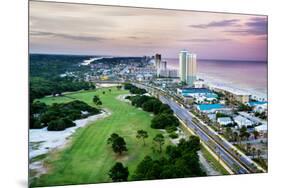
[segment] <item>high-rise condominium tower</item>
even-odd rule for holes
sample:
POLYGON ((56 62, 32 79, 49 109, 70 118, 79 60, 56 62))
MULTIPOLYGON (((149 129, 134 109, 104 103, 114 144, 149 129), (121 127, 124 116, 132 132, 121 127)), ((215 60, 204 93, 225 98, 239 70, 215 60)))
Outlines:
POLYGON ((155 65, 157 73, 157 77, 159 77, 160 73, 161 59, 161 54, 156 54, 155 57, 155 65))
POLYGON ((181 81, 186 83, 188 86, 192 87, 194 83, 196 80, 197 67, 196 54, 189 53, 188 51, 184 50, 179 53, 179 73, 180 79, 181 81))

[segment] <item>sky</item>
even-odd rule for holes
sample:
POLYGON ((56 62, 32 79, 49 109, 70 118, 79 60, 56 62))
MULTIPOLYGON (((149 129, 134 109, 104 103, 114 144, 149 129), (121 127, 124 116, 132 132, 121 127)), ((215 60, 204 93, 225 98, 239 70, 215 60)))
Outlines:
POLYGON ((189 11, 168 10, 162 9, 151 9, 124 7, 92 5, 45 2, 30 1, 29 30, 30 53, 73 54, 97 55, 120 56, 136 56, 153 55, 158 52, 165 58, 177 58, 180 51, 184 49, 196 54, 198 59, 218 59, 241 60, 258 60, 262 61, 267 60, 267 16, 233 14, 189 11))

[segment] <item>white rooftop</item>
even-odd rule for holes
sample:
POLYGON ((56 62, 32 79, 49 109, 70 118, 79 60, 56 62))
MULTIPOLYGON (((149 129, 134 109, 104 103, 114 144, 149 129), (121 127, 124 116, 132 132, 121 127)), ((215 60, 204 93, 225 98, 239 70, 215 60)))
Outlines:
POLYGON ((232 121, 230 117, 221 117, 216 120, 222 122, 228 121, 226 122, 231 121, 232 121))
POLYGON ((268 129, 266 124, 262 124, 262 125, 257 126, 256 125, 255 130, 259 132, 260 131, 267 131, 268 129))
POLYGON ((253 125, 253 122, 246 118, 240 115, 239 115, 235 117, 234 116, 234 120, 240 127, 243 126, 249 126, 253 125))

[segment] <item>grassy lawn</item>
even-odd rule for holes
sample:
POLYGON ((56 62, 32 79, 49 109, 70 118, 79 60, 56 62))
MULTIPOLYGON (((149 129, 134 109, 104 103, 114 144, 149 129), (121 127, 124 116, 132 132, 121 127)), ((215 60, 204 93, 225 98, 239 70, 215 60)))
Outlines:
MULTIPOLYGON (((120 101, 115 98, 119 95, 129 93, 126 91, 112 88, 110 93, 107 88, 91 91, 87 91, 68 94, 67 97, 46 97, 39 100, 48 104, 66 102, 73 100, 73 98, 84 101, 93 106, 92 97, 95 95, 99 95, 103 104, 102 107, 108 109, 112 114, 108 117, 94 122, 83 128, 80 128, 72 137, 71 143, 66 148, 61 151, 57 151, 49 154, 48 158, 44 161, 50 172, 33 181, 35 186, 45 186, 56 185, 75 184, 92 183, 109 182, 111 181, 107 174, 110 168, 118 161, 122 162, 126 166, 128 166, 130 174, 129 180, 139 162, 147 155, 156 158, 165 154, 153 153, 151 147, 153 146, 157 147, 153 141, 153 137, 162 131, 150 128, 150 123, 152 116, 148 113, 134 107, 127 103, 120 101), (110 145, 107 145, 107 140, 112 133, 116 133, 123 137, 127 144, 128 152, 123 154, 121 157, 113 152, 110 145), (136 139, 136 133, 140 128, 148 132, 149 136, 146 140, 147 145, 143 147, 142 140, 136 139), (102 95, 102 91, 107 92, 102 95)), ((168 143, 169 144, 168 138, 166 137, 164 149, 168 143)))
POLYGON ((229 175, 228 171, 216 160, 218 159, 215 159, 202 145, 201 148, 202 153, 206 159, 212 166, 216 171, 220 172, 220 174, 225 175, 229 175))

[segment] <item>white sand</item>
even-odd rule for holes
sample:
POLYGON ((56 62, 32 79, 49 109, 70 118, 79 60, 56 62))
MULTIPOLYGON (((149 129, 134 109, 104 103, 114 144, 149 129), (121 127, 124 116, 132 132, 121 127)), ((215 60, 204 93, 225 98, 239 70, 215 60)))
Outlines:
POLYGON ((90 116, 87 118, 74 121, 76 125, 76 126, 68 128, 62 131, 48 131, 46 127, 41 129, 30 129, 29 132, 29 157, 30 159, 39 155, 45 154, 51 150, 56 148, 60 148, 64 146, 69 138, 78 128, 86 126, 89 123, 108 116, 111 114, 108 112, 102 112, 101 114, 90 116))
POLYGON ((206 75, 202 74, 200 74, 199 77, 202 78, 207 85, 215 87, 232 91, 239 93, 246 93, 252 95, 253 98, 262 99, 262 98, 267 99, 267 92, 266 87, 264 91, 259 91, 250 87, 244 86, 238 86, 237 84, 231 83, 233 82, 223 80, 206 75))
POLYGON ((127 102, 129 103, 132 102, 128 99, 125 98, 128 96, 136 96, 133 94, 121 94, 123 95, 119 95, 115 98, 123 102, 127 102))
POLYGON ((105 58, 103 57, 98 57, 94 58, 92 58, 82 61, 84 62, 80 64, 82 65, 90 65, 90 63, 95 61, 98 60, 105 58))
POLYGON ((111 87, 115 87, 121 84, 113 83, 96 83, 96 88, 104 88, 111 87))

